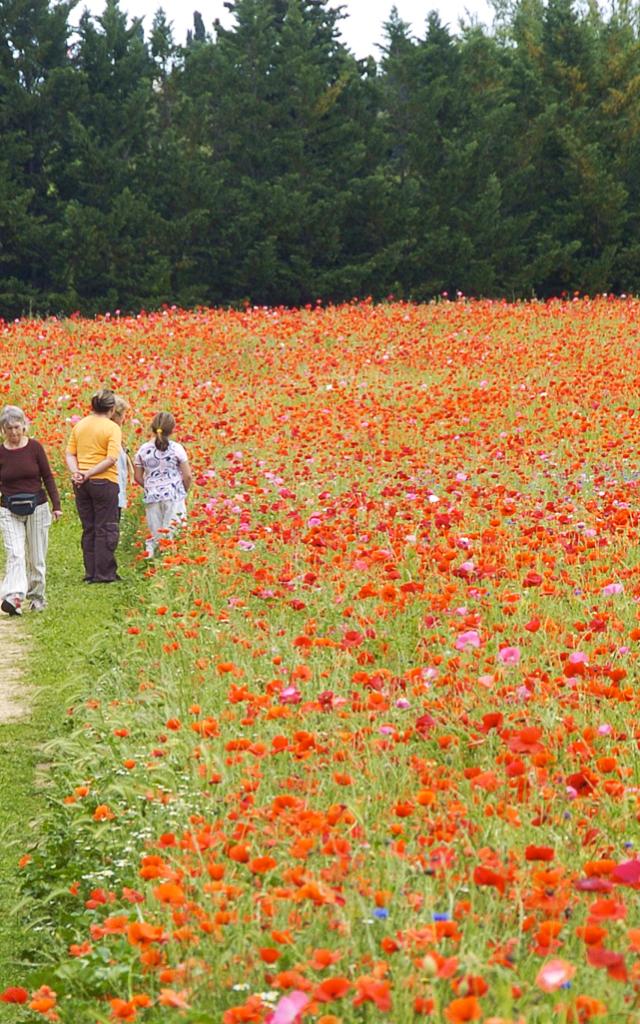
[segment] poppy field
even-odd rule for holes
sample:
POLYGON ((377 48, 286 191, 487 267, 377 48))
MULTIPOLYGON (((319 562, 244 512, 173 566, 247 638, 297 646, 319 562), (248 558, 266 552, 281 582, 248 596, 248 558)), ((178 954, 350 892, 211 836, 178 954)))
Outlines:
POLYGON ((195 473, 187 531, 147 562, 141 498, 132 492, 118 561, 128 582, 112 608, 113 627, 77 662, 78 694, 48 752, 53 762, 45 820, 39 832, 20 839, 20 899, 46 936, 39 964, 16 969, 14 983, 0 995, 16 1022, 45 1020, 81 1024, 177 1022, 355 1024, 398 1021, 504 1024, 639 1020, 640 997, 640 703, 636 681, 640 659, 638 300, 604 298, 545 303, 453 302, 191 312, 170 309, 136 317, 25 321, 0 326, 2 399, 23 405, 60 473, 69 545, 79 540, 62 454, 73 417, 85 414, 92 391, 107 384, 131 402, 124 436, 135 449, 159 408, 173 412, 195 473))

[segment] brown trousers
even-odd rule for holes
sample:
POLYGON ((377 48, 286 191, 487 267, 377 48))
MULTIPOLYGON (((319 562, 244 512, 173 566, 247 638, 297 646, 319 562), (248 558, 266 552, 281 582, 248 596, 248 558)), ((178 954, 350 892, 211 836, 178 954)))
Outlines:
POLYGON ((104 479, 91 479, 80 486, 74 487, 77 510, 82 526, 82 538, 81 542, 86 579, 98 582, 109 582, 117 579, 117 565, 115 555, 119 537, 118 497, 119 491, 117 483, 104 479))

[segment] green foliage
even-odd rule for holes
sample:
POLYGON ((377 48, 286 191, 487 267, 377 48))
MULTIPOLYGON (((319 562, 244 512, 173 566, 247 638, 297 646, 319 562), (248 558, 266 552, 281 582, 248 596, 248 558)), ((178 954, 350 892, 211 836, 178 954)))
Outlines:
POLYGON ((178 44, 161 9, 147 32, 113 0, 107 0, 101 16, 84 13, 74 34, 69 27, 70 0, 8 0, 0 8, 0 314, 45 313, 202 304, 243 303, 295 304, 370 294, 425 299, 443 292, 498 296, 636 290, 640 283, 640 123, 637 100, 640 71, 640 41, 635 10, 623 3, 608 12, 570 0, 496 2, 494 27, 464 24, 456 34, 431 13, 417 38, 393 9, 385 26, 380 61, 356 59, 340 37, 340 13, 325 0, 234 0, 232 27, 207 26, 198 12, 184 45, 178 44))
MULTIPOLYGON (((48 591, 50 610, 42 616, 26 615, 12 624, 24 641, 27 654, 28 717, 15 723, 3 723, 0 749, 0 840, 3 852, 0 868, 0 891, 5 909, 4 925, 0 933, 0 989, 14 983, 17 970, 41 970, 46 962, 45 945, 58 934, 51 930, 51 899, 60 908, 62 921, 71 899, 66 886, 74 880, 80 854, 71 836, 47 818, 46 808, 51 796, 50 743, 63 743, 71 718, 67 710, 73 707, 86 675, 98 676, 109 668, 109 646, 113 647, 122 631, 107 588, 87 588, 78 584, 82 571, 77 517, 70 507, 61 521, 52 528, 49 556, 48 591), (59 860, 44 867, 41 882, 55 867, 60 869, 60 886, 37 907, 35 903, 39 880, 31 886, 30 896, 21 886, 23 873, 19 867, 19 858, 30 854, 37 831, 41 830, 59 860), (100 622, 100 646, 97 645, 96 623, 100 622)), ((16 1006, 0 1004, 0 1022, 15 1024, 16 1006)), ((44 977, 33 973, 35 986, 50 978, 50 968, 44 977)))

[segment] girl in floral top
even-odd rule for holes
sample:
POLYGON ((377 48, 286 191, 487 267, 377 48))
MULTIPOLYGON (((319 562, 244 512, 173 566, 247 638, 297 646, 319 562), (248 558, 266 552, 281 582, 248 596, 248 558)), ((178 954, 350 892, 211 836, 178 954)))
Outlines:
POLYGON ((150 536, 146 543, 147 555, 152 558, 161 537, 172 537, 178 527, 184 523, 186 516, 185 498, 192 482, 192 477, 185 448, 170 438, 175 426, 175 418, 169 412, 159 412, 154 418, 151 424, 153 439, 145 443, 138 451, 134 460, 135 481, 144 488, 144 499, 150 536))

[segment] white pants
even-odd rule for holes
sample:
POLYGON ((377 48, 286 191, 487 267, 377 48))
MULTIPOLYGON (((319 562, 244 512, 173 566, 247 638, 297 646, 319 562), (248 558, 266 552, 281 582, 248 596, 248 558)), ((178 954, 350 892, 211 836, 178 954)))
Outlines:
POLYGON ((0 531, 3 539, 6 555, 5 575, 0 588, 0 599, 11 596, 26 597, 38 604, 45 604, 46 557, 48 544, 48 533, 52 519, 49 504, 45 502, 37 507, 31 516, 19 516, 0 506, 0 531))
POLYGON ((159 538, 172 538, 178 529, 185 524, 186 516, 185 500, 180 500, 167 500, 147 503, 145 507, 148 526, 151 536, 146 543, 147 553, 154 555, 159 538))

